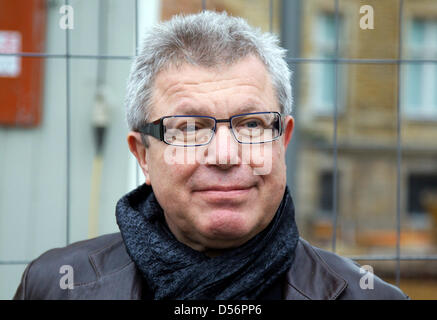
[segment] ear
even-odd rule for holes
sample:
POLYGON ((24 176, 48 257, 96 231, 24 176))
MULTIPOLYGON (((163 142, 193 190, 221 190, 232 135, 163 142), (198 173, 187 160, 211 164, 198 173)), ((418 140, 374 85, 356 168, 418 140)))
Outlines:
POLYGON ((130 150, 137 160, 139 165, 141 168, 145 177, 145 183, 149 185, 151 184, 150 181, 149 171, 147 157, 147 149, 144 145, 141 138, 141 134, 137 132, 129 131, 127 138, 127 142, 130 150))
POLYGON ((292 135, 294 128, 294 119, 292 116, 288 115, 289 116, 286 116, 284 120, 283 137, 284 149, 286 150, 289 143, 291 141, 292 135))

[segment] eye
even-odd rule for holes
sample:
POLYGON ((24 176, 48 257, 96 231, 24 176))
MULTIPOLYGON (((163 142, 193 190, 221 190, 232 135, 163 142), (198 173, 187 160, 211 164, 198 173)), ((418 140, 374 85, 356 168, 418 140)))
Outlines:
POLYGON ((181 131, 187 133, 193 133, 199 131, 203 129, 209 128, 214 125, 210 123, 210 120, 208 123, 207 119, 196 119, 194 122, 191 118, 190 120, 184 120, 179 123, 176 128, 181 131))
POLYGON ((191 133, 205 128, 205 126, 201 123, 196 123, 198 122, 194 123, 185 124, 179 127, 178 129, 184 132, 191 132, 191 133))
POLYGON ((264 128, 266 127, 266 123, 261 119, 257 118, 248 118, 250 119, 246 119, 238 123, 237 126, 241 128, 251 129, 264 128))
POLYGON ((251 121, 247 121, 244 125, 249 128, 255 128, 261 125, 260 121, 258 120, 249 120, 251 121))
POLYGON ((186 132, 190 132, 195 131, 197 127, 194 125, 185 125, 177 128, 180 130, 186 132))

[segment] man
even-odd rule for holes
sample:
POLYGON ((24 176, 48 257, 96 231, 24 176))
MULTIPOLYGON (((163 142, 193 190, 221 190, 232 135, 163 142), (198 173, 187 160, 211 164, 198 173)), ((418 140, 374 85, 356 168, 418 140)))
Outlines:
POLYGON ((277 39, 269 34, 263 34, 249 26, 243 19, 211 12, 203 12, 195 15, 175 17, 170 21, 158 25, 147 34, 142 51, 133 65, 128 85, 127 104, 127 119, 130 129, 127 141, 145 176, 145 184, 126 195, 117 203, 116 218, 121 232, 84 241, 46 252, 27 267, 15 297, 19 299, 402 299, 407 297, 399 290, 374 276, 372 289, 360 288, 360 280, 363 276, 358 266, 349 260, 314 247, 299 237, 294 218, 294 206, 286 185, 285 150, 292 136, 294 121, 290 114, 292 102, 289 71, 284 58, 285 52, 277 44, 277 39), (75 272, 71 289, 60 285, 59 268, 65 264, 75 272))

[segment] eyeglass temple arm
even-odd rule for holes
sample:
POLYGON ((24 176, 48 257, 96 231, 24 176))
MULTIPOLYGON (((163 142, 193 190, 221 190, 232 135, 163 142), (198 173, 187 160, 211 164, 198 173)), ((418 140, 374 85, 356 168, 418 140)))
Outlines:
POLYGON ((280 114, 279 121, 274 123, 275 130, 276 129, 277 129, 279 133, 279 136, 281 136, 283 132, 284 126, 284 124, 282 116, 280 114))
POLYGON ((162 141, 163 141, 163 127, 161 123, 162 122, 154 123, 156 122, 152 123, 148 123, 146 124, 138 130, 140 132, 146 135, 152 136, 162 141))

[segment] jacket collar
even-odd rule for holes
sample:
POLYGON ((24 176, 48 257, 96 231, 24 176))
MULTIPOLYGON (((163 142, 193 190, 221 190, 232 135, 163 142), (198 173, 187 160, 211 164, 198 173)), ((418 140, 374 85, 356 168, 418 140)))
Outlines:
POLYGON ((68 298, 75 300, 79 299, 96 300, 94 299, 103 300, 109 299, 112 300, 137 300, 141 299, 142 291, 142 278, 140 273, 126 251, 121 235, 120 233, 111 235, 114 239, 105 247, 93 252, 88 255, 89 261, 93 268, 95 275, 94 280, 87 282, 75 284, 74 289, 68 291, 68 298))
POLYGON ((100 249, 89 254, 89 260, 96 274, 97 278, 103 277, 116 272, 123 269, 127 265, 133 262, 126 250, 124 244, 123 240, 120 233, 118 233, 115 239, 106 246, 100 249))
MULTIPOLYGON (((115 284, 119 294, 118 298, 131 299, 141 299, 144 288, 141 274, 128 254, 120 234, 117 234, 115 240, 105 247, 89 255, 89 260, 96 274, 97 281, 82 285, 77 287, 73 290, 69 290, 74 296, 83 297, 86 290, 86 296, 93 298, 105 298, 105 293, 113 292, 115 284)), ((344 290, 347 286, 347 282, 343 278, 330 268, 325 261, 306 240, 300 238, 296 247, 295 259, 286 276, 286 282, 284 286, 284 299, 291 300, 332 300, 337 298, 344 290)))
POLYGON ((337 298, 347 286, 347 282, 339 275, 333 271, 308 242, 300 238, 296 249, 296 253, 294 261, 286 276, 287 282, 284 289, 284 298, 288 300, 332 300, 337 298))

